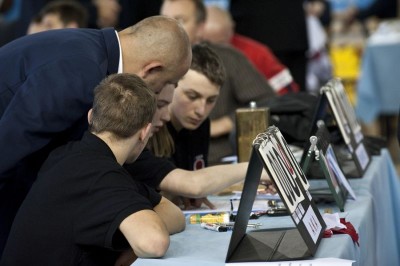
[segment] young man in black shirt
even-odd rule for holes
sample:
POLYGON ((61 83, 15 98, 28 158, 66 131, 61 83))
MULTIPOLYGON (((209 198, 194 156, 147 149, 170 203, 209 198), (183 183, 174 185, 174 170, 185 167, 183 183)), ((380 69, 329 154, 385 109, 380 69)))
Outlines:
POLYGON ((164 255, 169 245, 169 234, 181 231, 186 227, 184 217, 180 209, 161 196, 151 188, 133 180, 122 166, 126 162, 133 163, 148 141, 151 129, 151 121, 156 108, 155 96, 140 78, 132 74, 116 74, 108 77, 95 88, 93 106, 88 115, 90 128, 81 141, 73 142, 54 150, 43 165, 37 179, 17 214, 0 265, 114 265, 123 250, 141 257, 160 257, 164 255))
MULTIPOLYGON (((218 54, 226 71, 226 77, 218 98, 217 103, 210 114, 210 146, 209 161, 210 165, 220 164, 224 157, 236 154, 235 147, 230 139, 235 128, 235 109, 248 106, 251 101, 263 102, 277 95, 268 82, 246 57, 245 55, 233 48, 221 45, 210 43, 210 48, 218 54)), ((196 44, 203 40, 204 36, 203 34, 207 15, 205 6, 202 0, 164 0, 160 9, 160 14, 165 16, 174 18, 181 22, 183 27, 187 33, 192 44, 196 44)))
POLYGON ((192 47, 192 63, 189 70, 179 82, 176 89, 164 87, 158 98, 158 107, 153 123, 155 134, 149 142, 152 152, 146 149, 134 163, 125 165, 126 169, 131 173, 134 179, 140 180, 166 193, 191 198, 196 198, 200 200, 190 202, 185 198, 184 203, 184 208, 197 207, 204 203, 211 208, 215 206, 205 198, 206 196, 220 191, 244 179, 248 164, 244 163, 208 167, 208 151, 210 136, 210 122, 208 117, 215 104, 225 77, 224 68, 217 54, 205 44, 197 44, 192 47))

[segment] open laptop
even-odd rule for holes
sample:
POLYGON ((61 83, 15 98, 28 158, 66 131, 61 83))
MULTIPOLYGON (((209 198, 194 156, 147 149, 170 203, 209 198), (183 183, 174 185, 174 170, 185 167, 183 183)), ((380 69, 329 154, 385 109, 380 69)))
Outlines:
POLYGON ((272 261, 302 259, 313 256, 317 249, 326 226, 308 191, 309 185, 308 181, 287 145, 280 131, 276 127, 270 126, 265 133, 258 135, 254 142, 241 198, 226 258, 226 263, 239 262, 272 261), (247 226, 263 168, 265 169, 275 184, 281 199, 287 208, 296 227, 265 230, 257 230, 246 232, 247 226))
MULTIPOLYGON (((376 151, 379 150, 384 142, 380 141, 368 141, 361 132, 361 127, 356 118, 354 110, 350 103, 340 79, 333 79, 321 88, 318 102, 311 125, 310 136, 315 135, 317 128, 317 121, 322 120, 326 125, 331 137, 331 142, 335 151, 339 163, 346 176, 350 178, 358 178, 362 177, 370 162, 370 154, 376 154, 376 151), (365 145, 369 143, 376 143, 373 145, 365 145)), ((310 167, 309 178, 319 178, 314 174, 313 167, 310 167)), ((301 165, 304 164, 306 153, 302 154, 301 165)))

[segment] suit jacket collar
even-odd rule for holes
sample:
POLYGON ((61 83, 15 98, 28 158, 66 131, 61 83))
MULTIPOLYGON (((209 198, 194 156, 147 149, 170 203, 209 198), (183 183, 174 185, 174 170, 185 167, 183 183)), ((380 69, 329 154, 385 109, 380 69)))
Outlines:
POLYGON ((119 45, 115 30, 116 29, 110 28, 106 28, 101 30, 103 34, 106 46, 108 57, 108 61, 107 74, 113 74, 118 72, 119 56, 119 45))

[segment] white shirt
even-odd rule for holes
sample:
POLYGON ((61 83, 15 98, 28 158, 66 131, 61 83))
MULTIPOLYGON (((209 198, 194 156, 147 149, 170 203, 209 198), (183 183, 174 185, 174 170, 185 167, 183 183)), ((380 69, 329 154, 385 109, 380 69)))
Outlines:
POLYGON ((119 59, 118 72, 117 72, 118 74, 123 73, 123 66, 122 57, 122 53, 119 37, 117 31, 115 31, 117 38, 119 46, 119 59))

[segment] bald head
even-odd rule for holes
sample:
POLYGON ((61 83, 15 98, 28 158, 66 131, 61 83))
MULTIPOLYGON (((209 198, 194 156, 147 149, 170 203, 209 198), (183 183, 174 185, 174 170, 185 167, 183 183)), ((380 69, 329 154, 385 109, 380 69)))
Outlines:
POLYGON ((231 16, 227 11, 220 8, 216 6, 207 6, 207 17, 203 33, 203 37, 204 39, 214 43, 229 45, 232 37, 234 33, 234 23, 231 16))
MULTIPOLYGON (((131 52, 136 53, 136 57, 140 55, 146 58, 167 59, 172 56, 174 61, 180 61, 190 55, 190 43, 186 33, 180 24, 176 20, 163 16, 154 16, 145 19, 130 27, 122 31, 121 34, 128 37, 130 42, 134 42, 137 47, 134 48, 140 48, 140 51, 131 51, 131 52)), ((130 51, 124 51, 122 53, 128 52, 129 54, 130 51)))
POLYGON ((130 27, 123 30, 119 33, 122 51, 123 65, 123 71, 126 72, 136 74, 143 78, 157 94, 166 83, 177 83, 182 76, 186 73, 189 68, 191 61, 191 46, 187 34, 179 22, 174 19, 163 16, 154 16, 145 19, 130 27), (161 81, 167 78, 168 80, 161 81))

